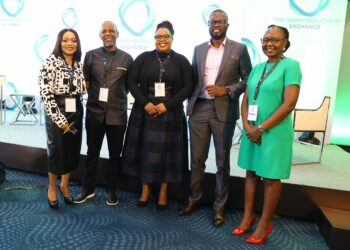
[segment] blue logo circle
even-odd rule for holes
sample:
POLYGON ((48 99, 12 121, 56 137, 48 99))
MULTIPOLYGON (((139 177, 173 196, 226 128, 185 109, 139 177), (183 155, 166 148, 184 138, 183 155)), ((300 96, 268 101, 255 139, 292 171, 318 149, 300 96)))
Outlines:
POLYGON ((36 56, 42 64, 44 62, 45 58, 41 56, 40 49, 40 48, 44 42, 45 43, 48 39, 50 37, 46 34, 43 35, 39 38, 37 40, 34 45, 34 51, 36 55, 36 56))
POLYGON ((62 20, 67 29, 73 28, 77 25, 78 21, 78 18, 76 12, 74 8, 67 8, 62 15, 62 20), (73 20, 70 20, 71 19, 73 20), (69 23, 70 22, 72 23, 69 23))
POLYGON ((310 17, 312 17, 316 15, 326 8, 330 1, 331 0, 319 0, 319 2, 315 9, 316 10, 310 11, 306 11, 301 8, 295 1, 296 0, 289 0, 290 6, 293 11, 299 15, 310 17))
POLYGON ((124 0, 119 9, 119 14, 121 21, 122 25, 132 34, 136 36, 141 36, 151 28, 153 24, 155 19, 155 15, 153 9, 151 8, 150 1, 148 0, 124 0), (137 31, 130 27, 130 26, 125 19, 126 11, 127 13, 128 9, 136 3, 138 3, 139 2, 144 3, 145 7, 147 11, 147 19, 142 29, 137 31))
POLYGON ((24 0, 18 0, 18 4, 17 9, 12 12, 9 11, 6 7, 4 3, 4 0, 0 0, 0 3, 1 7, 5 14, 6 14, 11 17, 15 17, 23 10, 24 6, 24 0))
POLYGON ((209 5, 208 7, 203 10, 202 14, 202 18, 206 26, 207 25, 208 25, 209 16, 211 12, 215 10, 220 9, 220 7, 218 5, 214 4, 213 5, 209 5))
POLYGON ((247 38, 243 38, 242 37, 241 42, 246 45, 248 49, 251 53, 250 54, 252 57, 252 65, 254 66, 259 63, 260 63, 261 60, 260 55, 257 48, 251 40, 247 38))

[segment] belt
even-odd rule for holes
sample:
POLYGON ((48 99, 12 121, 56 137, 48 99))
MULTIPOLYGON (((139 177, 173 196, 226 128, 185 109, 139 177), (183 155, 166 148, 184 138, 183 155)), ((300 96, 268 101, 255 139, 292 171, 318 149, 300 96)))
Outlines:
POLYGON ((71 98, 80 99, 81 97, 81 95, 55 95, 55 99, 60 99, 71 98))
POLYGON ((196 102, 203 102, 214 103, 214 98, 210 99, 202 98, 197 98, 196 102))

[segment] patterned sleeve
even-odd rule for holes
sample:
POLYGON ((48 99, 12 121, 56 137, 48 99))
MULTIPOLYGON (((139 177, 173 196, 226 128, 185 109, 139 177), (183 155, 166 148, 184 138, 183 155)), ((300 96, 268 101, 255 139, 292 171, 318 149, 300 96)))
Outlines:
POLYGON ((39 80, 40 96, 42 101, 44 105, 45 110, 50 119, 57 124, 58 127, 62 128, 67 122, 66 118, 60 111, 57 105, 54 95, 55 80, 57 71, 59 69, 59 65, 57 65, 57 60, 52 54, 46 61, 43 65, 40 71, 39 80))

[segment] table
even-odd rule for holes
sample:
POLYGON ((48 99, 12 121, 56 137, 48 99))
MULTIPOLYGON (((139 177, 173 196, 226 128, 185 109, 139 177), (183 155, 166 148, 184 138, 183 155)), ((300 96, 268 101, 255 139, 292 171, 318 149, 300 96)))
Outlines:
POLYGON ((35 125, 38 121, 38 120, 32 108, 34 107, 36 99, 36 96, 34 95, 18 93, 14 93, 16 94, 10 94, 10 98, 11 98, 18 109, 18 112, 14 121, 9 124, 13 125, 17 124, 26 125, 35 125), (23 118, 25 117, 29 117, 30 119, 20 119, 21 115, 23 118))

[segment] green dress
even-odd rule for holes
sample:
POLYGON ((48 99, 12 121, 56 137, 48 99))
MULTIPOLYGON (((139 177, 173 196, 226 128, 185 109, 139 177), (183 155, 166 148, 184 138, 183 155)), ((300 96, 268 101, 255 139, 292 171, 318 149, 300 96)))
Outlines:
MULTIPOLYGON (((261 145, 251 142, 246 136, 245 131, 243 131, 242 139, 238 159, 238 167, 255 172, 259 176, 272 179, 288 179, 290 175, 292 159, 292 151, 294 134, 291 113, 285 119, 275 126, 262 133, 262 141, 261 145)), ((283 58, 269 76, 263 82, 257 99, 258 109, 258 113, 257 122, 251 122, 255 125, 260 124, 274 113, 280 106, 283 102, 284 87, 290 85, 296 85, 300 86, 302 76, 299 63, 291 58, 283 58)), ((253 99, 256 87, 266 64, 266 73, 272 68, 273 63, 261 63, 254 67, 248 79, 248 105, 253 104, 253 99)))

